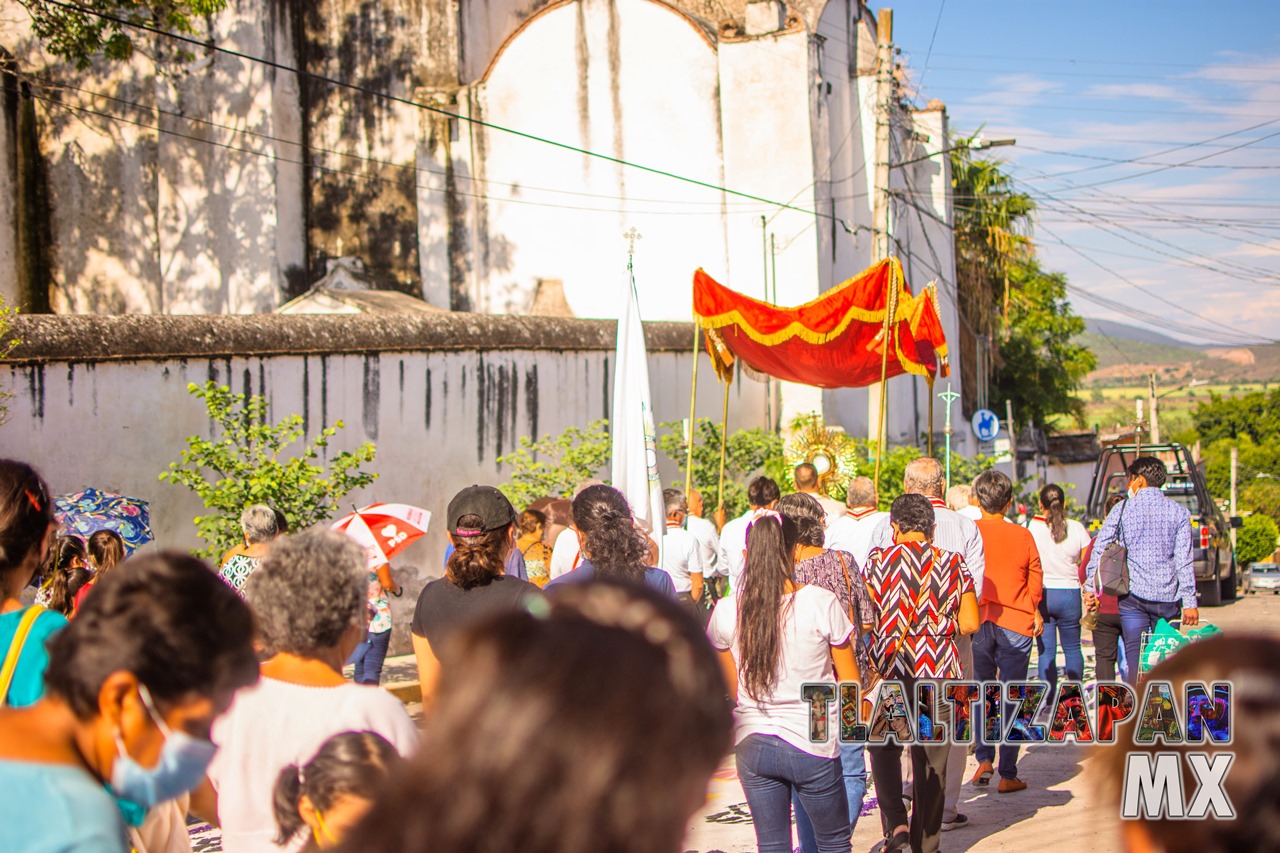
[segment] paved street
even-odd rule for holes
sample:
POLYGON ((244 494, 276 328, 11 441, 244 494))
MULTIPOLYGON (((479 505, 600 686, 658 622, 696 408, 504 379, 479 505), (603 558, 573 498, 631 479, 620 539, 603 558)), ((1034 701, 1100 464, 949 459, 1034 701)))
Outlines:
MULTIPOLYGON (((1097 798, 1087 776, 1093 748, 1072 746, 1054 747, 1043 746, 1025 750, 1019 761, 1019 774, 1030 785, 1026 791, 1004 795, 982 791, 966 784, 962 790, 960 811, 970 816, 970 826, 944 834, 941 848, 946 851, 1018 851, 1024 853, 1061 850, 1063 841, 1088 841, 1089 853, 1117 853, 1121 850, 1110 806, 1097 798)), ((707 807, 692 822, 687 845, 691 851, 735 853, 756 849, 748 810, 730 758, 714 778, 707 807)), ((1201 618, 1229 632, 1261 632, 1280 634, 1280 596, 1268 594, 1251 596, 1220 608, 1201 609, 1201 618)), ((878 810, 862 816, 854 834, 853 851, 860 853, 877 847, 882 839, 878 810)), ((1086 678, 1092 678, 1093 653, 1091 645, 1086 645, 1086 678)), ((970 756, 965 777, 971 776, 977 762, 970 756)))

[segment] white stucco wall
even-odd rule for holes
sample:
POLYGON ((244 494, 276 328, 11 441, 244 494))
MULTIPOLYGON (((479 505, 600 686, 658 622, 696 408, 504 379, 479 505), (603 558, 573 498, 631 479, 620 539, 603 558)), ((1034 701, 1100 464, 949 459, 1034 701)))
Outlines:
MULTIPOLYGON (((267 357, 171 358, 90 364, 60 362, 0 367, 0 384, 16 392, 0 436, 3 455, 30 461, 43 473, 55 494, 66 494, 88 485, 148 500, 158 545, 183 549, 200 545, 191 519, 203 509, 188 490, 158 481, 158 474, 179 457, 188 435, 211 433, 202 403, 188 394, 187 383, 216 379, 237 391, 267 396, 273 419, 297 412, 305 416, 309 438, 341 418, 345 423, 328 452, 346 451, 367 440, 378 444, 377 458, 369 468, 380 475, 374 485, 343 500, 343 508, 379 500, 417 504, 433 512, 432 532, 396 562, 411 593, 395 602, 397 622, 407 626, 417 589, 442 571, 444 511, 456 490, 473 482, 498 484, 510 477, 494 460, 515 448, 520 436, 552 434, 610 415, 613 351, 539 351, 385 353, 267 357)), ((675 421, 689 417, 691 355, 658 351, 650 355, 650 380, 656 422, 675 421)), ((730 430, 763 425, 762 385, 740 381, 730 392, 730 430)), ((720 420, 722 387, 708 380, 699 384, 697 416, 720 420)), ((682 470, 659 453, 664 482, 679 479, 682 470)), ((713 376, 704 354, 700 375, 713 376)))
MULTIPOLYGON (((476 180, 459 184, 459 189, 488 197, 467 200, 474 212, 473 285, 478 311, 519 312, 530 304, 538 278, 561 278, 568 303, 578 317, 615 317, 618 311, 615 279, 626 263, 627 243, 621 235, 633 226, 644 236, 637 245, 636 268, 641 311, 646 320, 691 318, 691 277, 699 265, 719 273, 726 265, 724 202, 722 193, 495 130, 474 126, 463 131, 470 138, 468 172, 476 180)), ((556 7, 534 19, 509 45, 474 94, 477 116, 488 122, 717 185, 722 183, 716 54, 699 30, 669 7, 646 0, 587 0, 556 7)))

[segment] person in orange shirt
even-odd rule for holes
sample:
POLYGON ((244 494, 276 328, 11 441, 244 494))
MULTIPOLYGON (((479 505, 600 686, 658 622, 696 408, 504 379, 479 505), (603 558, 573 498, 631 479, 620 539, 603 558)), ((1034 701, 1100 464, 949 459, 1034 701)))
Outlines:
MULTIPOLYGON (((983 516, 977 523, 986 559, 986 571, 979 611, 982 623, 973 640, 974 674, 980 681, 1026 681, 1033 641, 1043 630, 1043 619, 1038 609, 1044 590, 1040 558, 1032 534, 1022 526, 1008 523, 1005 516, 1012 503, 1013 489, 1009 477, 1001 471, 989 470, 978 476, 972 487, 983 516)), ((1014 743, 999 746, 999 794, 1024 790, 1028 785, 1017 777, 1018 744, 1014 743)), ((996 747, 980 742, 975 751, 979 766, 971 782, 978 786, 988 786, 995 769, 992 762, 996 755, 996 747)), ((1005 726, 1012 720, 1013 705, 1005 703, 1005 726)))

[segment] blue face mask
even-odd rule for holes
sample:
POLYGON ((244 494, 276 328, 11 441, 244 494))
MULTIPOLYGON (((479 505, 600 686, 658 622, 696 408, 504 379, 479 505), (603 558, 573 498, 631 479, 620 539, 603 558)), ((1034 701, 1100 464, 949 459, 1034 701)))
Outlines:
POLYGON ((128 755, 118 730, 116 734, 117 757, 114 762, 111 777, 110 790, 117 800, 122 814, 130 825, 139 825, 141 815, 158 804, 178 797, 196 788, 203 779, 216 751, 216 746, 209 741, 193 737, 183 732, 170 730, 159 714, 146 687, 140 685, 139 693, 154 723, 166 735, 158 762, 154 768, 144 768, 128 755))

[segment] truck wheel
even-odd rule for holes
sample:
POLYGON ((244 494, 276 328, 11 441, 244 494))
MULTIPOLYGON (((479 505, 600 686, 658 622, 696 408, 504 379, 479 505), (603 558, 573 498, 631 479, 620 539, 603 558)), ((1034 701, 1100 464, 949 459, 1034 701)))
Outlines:
POLYGON ((1228 577, 1221 582, 1221 598, 1225 601, 1235 601, 1237 597, 1237 567, 1233 559, 1228 577))
POLYGON ((1200 606, 1213 607, 1222 605, 1221 582, 1218 580, 1202 582, 1196 583, 1200 606))

